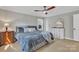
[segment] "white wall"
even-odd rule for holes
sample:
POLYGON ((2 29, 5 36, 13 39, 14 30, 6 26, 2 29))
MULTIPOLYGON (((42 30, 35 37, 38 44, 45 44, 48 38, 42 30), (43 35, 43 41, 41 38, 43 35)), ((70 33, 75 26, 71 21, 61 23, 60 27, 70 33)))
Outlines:
MULTIPOLYGON (((3 28, 5 22, 8 22, 10 24, 10 28, 13 30, 15 30, 16 26, 23 26, 26 25, 24 26, 29 25, 37 25, 37 20, 39 17, 32 16, 24 14, 17 13, 3 10, 0 9, 0 28, 1 32, 3 28)), ((27 10, 27 12, 28 12, 28 11, 27 10)))
MULTIPOLYGON (((37 17, 24 14, 17 13, 3 10, 0 9, 0 28, 1 32, 4 25, 5 22, 8 21, 9 21, 10 27, 12 30, 15 30, 16 26, 19 26, 26 25, 24 26, 29 25, 37 25, 37 19, 41 17, 37 17)), ((79 11, 75 11, 75 12, 68 13, 59 15, 46 18, 44 18, 44 30, 46 30, 45 27, 46 23, 45 25, 46 20, 48 20, 49 26, 49 31, 51 31, 51 27, 56 26, 56 24, 55 26, 56 21, 61 20, 63 21, 64 20, 65 34, 65 38, 69 38, 72 39, 73 37, 73 14, 78 13, 79 13, 79 11), (61 19, 62 18, 64 19, 61 19)), ((27 12, 28 12, 28 11, 27 10, 27 12)))
POLYGON ((65 38, 69 39, 73 39, 73 14, 79 13, 79 11, 74 11, 76 12, 72 12, 64 14, 59 15, 46 18, 47 19, 44 19, 49 21, 49 31, 51 31, 51 27, 55 27, 56 26, 56 22, 59 20, 65 21, 64 22, 65 34, 65 38))

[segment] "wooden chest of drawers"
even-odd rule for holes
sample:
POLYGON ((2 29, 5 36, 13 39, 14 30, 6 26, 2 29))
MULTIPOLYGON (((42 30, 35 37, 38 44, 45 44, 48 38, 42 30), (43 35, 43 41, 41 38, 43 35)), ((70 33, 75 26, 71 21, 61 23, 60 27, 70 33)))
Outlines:
POLYGON ((4 32, 0 32, 0 36, 1 42, 2 45, 14 43, 16 40, 14 36, 14 31, 6 31, 4 32))

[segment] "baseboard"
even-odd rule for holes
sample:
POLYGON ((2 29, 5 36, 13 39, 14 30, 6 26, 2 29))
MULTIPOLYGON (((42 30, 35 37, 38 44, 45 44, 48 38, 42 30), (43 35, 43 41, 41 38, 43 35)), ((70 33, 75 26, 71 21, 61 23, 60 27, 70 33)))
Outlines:
POLYGON ((65 39, 72 40, 71 38, 63 38, 65 39))
POLYGON ((64 38, 66 39, 75 41, 79 41, 79 40, 77 40, 69 38, 64 38))

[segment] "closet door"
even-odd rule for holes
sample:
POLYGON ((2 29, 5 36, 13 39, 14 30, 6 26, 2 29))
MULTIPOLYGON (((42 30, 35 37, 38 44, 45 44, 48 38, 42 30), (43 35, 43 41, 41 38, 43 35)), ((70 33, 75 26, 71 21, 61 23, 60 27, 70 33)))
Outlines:
POLYGON ((72 36, 74 36, 74 40, 79 41, 79 14, 75 14, 74 16, 73 14, 73 31, 74 35, 72 36))

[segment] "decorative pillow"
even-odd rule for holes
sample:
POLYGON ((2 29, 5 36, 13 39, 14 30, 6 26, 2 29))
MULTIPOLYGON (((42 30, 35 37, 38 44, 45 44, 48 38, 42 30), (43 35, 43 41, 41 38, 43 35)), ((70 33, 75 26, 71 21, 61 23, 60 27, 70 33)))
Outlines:
POLYGON ((49 43, 53 42, 53 39, 52 41, 50 32, 41 32, 43 36, 49 43))
POLYGON ((17 27, 16 30, 16 32, 20 32, 20 33, 24 32, 24 28, 22 27, 17 27))

